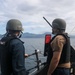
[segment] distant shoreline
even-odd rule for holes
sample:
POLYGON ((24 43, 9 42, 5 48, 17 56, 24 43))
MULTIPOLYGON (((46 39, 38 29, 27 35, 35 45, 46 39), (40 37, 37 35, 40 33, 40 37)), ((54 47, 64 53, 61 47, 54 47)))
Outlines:
MULTIPOLYGON (((51 34, 51 32, 46 32, 42 34, 38 34, 28 33, 26 32, 25 34, 24 32, 21 38, 45 38, 46 33, 47 34, 51 34)), ((75 38, 75 35, 69 35, 70 38, 75 38)), ((4 36, 0 34, 0 38, 2 38, 4 36)))

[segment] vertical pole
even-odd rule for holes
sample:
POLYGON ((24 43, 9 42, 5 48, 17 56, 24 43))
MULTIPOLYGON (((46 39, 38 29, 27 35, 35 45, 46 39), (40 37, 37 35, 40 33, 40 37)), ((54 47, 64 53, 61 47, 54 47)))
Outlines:
POLYGON ((35 51, 36 56, 37 66, 38 71, 39 69, 39 62, 38 53, 36 49, 35 51))

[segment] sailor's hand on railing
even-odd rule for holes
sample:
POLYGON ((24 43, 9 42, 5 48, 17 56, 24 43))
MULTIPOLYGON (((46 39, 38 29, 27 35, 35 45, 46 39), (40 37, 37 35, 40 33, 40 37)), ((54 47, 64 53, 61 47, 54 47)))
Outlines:
POLYGON ((24 56, 25 58, 29 56, 30 55, 26 54, 24 56))
POLYGON ((26 58, 30 56, 35 55, 39 53, 42 54, 40 50, 35 50, 35 52, 31 54, 26 54, 24 55, 25 57, 26 58))

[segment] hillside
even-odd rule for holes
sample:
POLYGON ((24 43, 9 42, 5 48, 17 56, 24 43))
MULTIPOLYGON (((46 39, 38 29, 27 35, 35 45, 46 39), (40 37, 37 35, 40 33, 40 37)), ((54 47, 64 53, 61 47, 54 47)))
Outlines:
MULTIPOLYGON (((42 34, 36 34, 25 32, 27 33, 23 33, 22 38, 44 38, 46 34, 51 34, 51 32, 47 32, 42 34)), ((68 35, 72 38, 75 38, 75 35, 68 35)), ((0 39, 2 36, 3 35, 0 35, 0 39)))
MULTIPOLYGON (((23 33, 22 38, 44 38, 46 34, 51 34, 51 32, 46 32, 42 34, 38 34, 28 33, 23 33)), ((75 38, 75 35, 68 35, 72 38, 75 38)))
POLYGON ((22 38, 44 38, 46 34, 52 34, 48 32, 42 34, 38 34, 28 33, 24 33, 22 36, 22 38))

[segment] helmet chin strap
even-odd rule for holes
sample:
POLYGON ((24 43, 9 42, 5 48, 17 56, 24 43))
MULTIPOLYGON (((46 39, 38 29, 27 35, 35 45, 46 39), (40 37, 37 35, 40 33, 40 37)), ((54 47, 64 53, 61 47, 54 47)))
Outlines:
POLYGON ((21 37, 23 33, 22 30, 17 37, 17 38, 21 38, 21 37))
POLYGON ((7 36, 14 36, 18 38, 22 38, 21 37, 23 33, 22 31, 17 34, 12 33, 8 31, 4 34, 5 38, 7 36))

